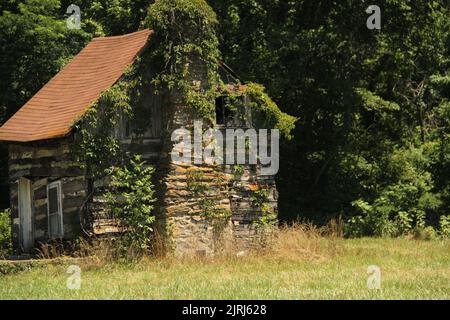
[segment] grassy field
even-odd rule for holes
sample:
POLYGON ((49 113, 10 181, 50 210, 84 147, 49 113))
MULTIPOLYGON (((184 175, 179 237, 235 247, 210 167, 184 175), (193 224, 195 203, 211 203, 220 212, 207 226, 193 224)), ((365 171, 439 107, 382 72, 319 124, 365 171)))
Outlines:
POLYGON ((272 249, 266 252, 238 257, 234 255, 221 258, 180 260, 167 258, 148 259, 132 264, 102 263, 94 259, 80 263, 82 284, 80 290, 67 290, 67 263, 48 265, 25 272, 0 276, 0 299, 450 299, 450 240, 419 241, 404 238, 394 239, 345 239, 334 237, 311 236, 291 230, 276 241, 272 249), (377 265, 381 270, 381 289, 367 289, 367 269, 369 265, 377 265))

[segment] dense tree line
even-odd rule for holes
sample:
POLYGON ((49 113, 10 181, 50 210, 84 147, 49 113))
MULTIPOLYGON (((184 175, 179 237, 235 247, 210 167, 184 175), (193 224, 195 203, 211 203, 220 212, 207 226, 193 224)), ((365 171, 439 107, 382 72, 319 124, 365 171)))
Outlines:
MULTIPOLYGON (((323 223, 339 215, 349 220, 348 231, 353 234, 394 235, 428 224, 437 225, 441 217, 450 214, 450 7, 448 0, 378 0, 376 4, 381 8, 381 30, 371 30, 366 27, 368 1, 344 0, 335 1, 321 0, 209 0, 219 19, 222 58, 246 81, 255 81, 265 84, 269 93, 283 111, 299 118, 292 140, 283 143, 278 181, 280 217, 285 220, 301 218, 323 223)), ((86 1, 32 0, 21 1, 7 0, 0 3, 0 122, 4 121, 22 105, 94 36, 123 34, 137 30, 147 15, 148 0, 90 0, 86 1), (70 30, 65 27, 66 8, 72 3, 79 5, 82 11, 82 30, 70 30)), ((0 165, 2 181, 7 179, 5 151, 3 147, 0 165)), ((4 183, 1 192, 4 207, 8 199, 4 183)))

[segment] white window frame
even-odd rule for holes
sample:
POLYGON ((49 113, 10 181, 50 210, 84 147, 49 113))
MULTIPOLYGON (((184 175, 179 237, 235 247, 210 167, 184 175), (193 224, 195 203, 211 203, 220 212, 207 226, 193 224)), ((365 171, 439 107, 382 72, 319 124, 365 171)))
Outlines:
POLYGON ((50 239, 54 239, 63 238, 64 234, 63 216, 62 203, 62 190, 61 181, 54 181, 56 182, 49 183, 47 186, 47 206, 48 228, 48 235, 50 239), (53 188, 57 188, 58 211, 57 213, 60 217, 60 222, 61 227, 60 234, 56 235, 52 235, 50 231, 50 205, 49 190, 53 188))

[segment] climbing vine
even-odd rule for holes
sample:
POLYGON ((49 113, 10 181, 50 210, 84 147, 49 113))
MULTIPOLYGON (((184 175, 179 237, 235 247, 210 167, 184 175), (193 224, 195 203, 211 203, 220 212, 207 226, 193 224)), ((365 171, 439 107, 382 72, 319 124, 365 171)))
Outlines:
POLYGON ((219 186, 227 184, 222 176, 217 173, 208 184, 206 180, 205 174, 201 171, 193 169, 187 172, 187 187, 194 195, 200 199, 199 202, 201 216, 207 221, 209 222, 219 231, 224 228, 232 214, 231 210, 220 208, 217 204, 217 198, 213 189, 209 183, 219 186))
POLYGON ((270 189, 267 187, 258 187, 256 190, 252 191, 251 201, 253 206, 258 212, 260 216, 255 222, 256 228, 265 231, 270 230, 276 223, 277 218, 276 213, 273 208, 268 202, 270 193, 270 189))
POLYGON ((287 139, 292 139, 291 131, 295 128, 295 124, 298 119, 294 117, 282 112, 274 101, 269 96, 265 91, 264 86, 254 83, 247 83, 243 94, 247 96, 249 105, 252 111, 254 123, 256 127, 269 129, 272 128, 280 129, 280 134, 287 139))
POLYGON ((121 136, 121 131, 125 122, 129 121, 135 123, 134 131, 137 133, 143 131, 148 124, 148 117, 140 117, 139 113, 142 104, 140 100, 142 96, 141 92, 144 86, 149 84, 147 59, 149 55, 145 55, 137 59, 134 64, 127 69, 121 79, 115 84, 103 93, 88 109, 85 114, 74 122, 72 126, 75 133, 75 143, 73 143, 71 151, 74 159, 83 167, 87 169, 87 177, 95 179, 104 176, 105 170, 127 158, 125 151, 121 149, 120 142, 121 136))
POLYGON ((168 89, 181 95, 182 102, 193 108, 203 118, 212 121, 214 113, 214 102, 217 95, 216 85, 220 83, 220 79, 218 71, 218 63, 220 55, 216 30, 218 22, 215 14, 211 7, 203 0, 184 0, 164 1, 158 0, 149 7, 149 13, 146 23, 149 28, 155 30, 155 34, 150 44, 150 50, 154 64, 158 72, 153 81, 157 88, 164 90, 168 89))
POLYGON ((237 164, 239 165, 234 165, 233 167, 233 171, 235 178, 237 178, 241 176, 242 176, 242 175, 245 171, 245 167, 242 165, 237 164))
POLYGON ((255 128, 270 129, 277 128, 283 137, 289 140, 292 138, 291 132, 295 128, 295 124, 298 119, 294 117, 282 112, 274 101, 269 96, 266 92, 264 86, 251 82, 244 85, 228 86, 222 85, 220 92, 224 95, 226 104, 231 112, 235 113, 239 116, 241 121, 247 121, 247 110, 251 110, 252 124, 255 128))
POLYGON ((118 124, 122 115, 127 115, 130 111, 129 97, 126 93, 126 82, 120 82, 107 90, 94 105, 89 108, 82 118, 77 121, 73 126, 76 132, 75 139, 72 150, 73 154, 82 167, 86 168, 88 172, 88 176, 92 178, 97 178, 102 175, 104 170, 112 165, 112 161, 118 158, 120 151, 120 147, 119 142, 114 133, 114 129, 118 124))

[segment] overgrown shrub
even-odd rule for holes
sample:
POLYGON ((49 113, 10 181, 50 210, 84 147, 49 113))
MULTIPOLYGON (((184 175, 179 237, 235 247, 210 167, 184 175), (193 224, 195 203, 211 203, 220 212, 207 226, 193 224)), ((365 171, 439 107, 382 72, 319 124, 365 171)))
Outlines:
POLYGON ((439 231, 441 236, 446 237, 450 237, 450 215, 444 215, 440 217, 439 226, 439 231))
POLYGON ((419 230, 423 231, 426 227, 426 215, 428 211, 437 209, 441 204, 440 195, 433 192, 433 181, 431 175, 427 170, 428 166, 428 161, 423 147, 419 148, 411 147, 407 149, 398 149, 391 156, 386 165, 388 173, 396 176, 397 182, 381 188, 371 202, 361 199, 351 202, 359 214, 347 220, 346 231, 347 236, 397 236, 419 230))
POLYGON ((437 238, 439 236, 438 235, 435 229, 431 226, 428 226, 424 228, 415 228, 413 232, 414 238, 414 239, 421 240, 432 240, 437 238))
POLYGON ((152 225, 155 220, 153 213, 154 203, 156 200, 154 194, 154 187, 152 181, 152 176, 154 172, 154 168, 145 165, 140 156, 136 156, 123 166, 110 168, 108 172, 111 179, 110 190, 106 195, 107 203, 107 207, 116 218, 119 219, 122 227, 122 234, 118 240, 120 248, 125 254, 131 250, 136 250, 144 253, 150 249, 153 233, 152 225))
POLYGON ((8 210, 0 211, 0 257, 8 253, 12 246, 11 231, 11 227, 10 212, 9 208, 8 210))

